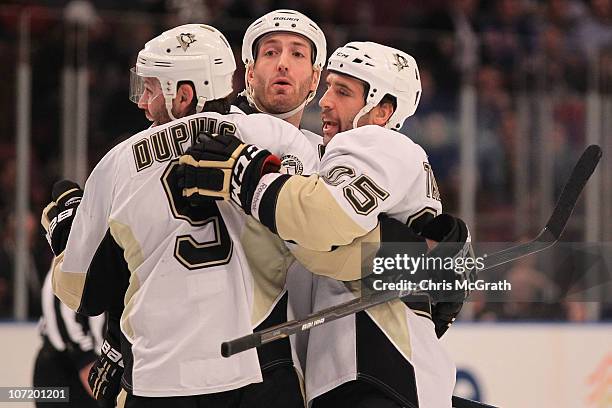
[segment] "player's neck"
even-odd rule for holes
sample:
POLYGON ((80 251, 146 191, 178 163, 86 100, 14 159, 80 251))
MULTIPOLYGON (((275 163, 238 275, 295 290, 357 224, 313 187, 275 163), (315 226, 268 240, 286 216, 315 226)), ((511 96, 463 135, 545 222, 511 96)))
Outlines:
POLYGON ((305 111, 301 110, 292 116, 285 119, 284 120, 297 128, 300 128, 300 126, 302 118, 304 112, 305 111))

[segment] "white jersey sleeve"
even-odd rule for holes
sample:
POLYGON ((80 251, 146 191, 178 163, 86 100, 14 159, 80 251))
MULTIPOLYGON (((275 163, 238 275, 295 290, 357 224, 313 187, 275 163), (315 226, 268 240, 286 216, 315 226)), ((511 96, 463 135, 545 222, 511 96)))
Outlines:
POLYGON ((347 245, 375 228, 378 223, 378 216, 383 213, 406 222, 425 209, 429 209, 435 214, 441 210, 439 194, 427 157, 422 148, 403 135, 377 126, 365 126, 336 135, 328 145, 321 161, 319 173, 308 177, 272 174, 264 176, 260 182, 252 207, 254 216, 285 240, 294 242, 305 249, 319 251, 328 251, 337 246, 347 245))
POLYGON ((248 144, 254 144, 271 152, 280 158, 286 173, 291 174, 311 174, 317 169, 319 160, 315 149, 307 136, 294 126, 284 121, 266 114, 253 114, 249 115, 239 114, 233 114, 232 119, 237 125, 236 137, 248 144))
POLYGON ((78 206, 67 243, 65 251, 55 258, 53 262, 52 278, 53 290, 62 302, 73 310, 89 315, 97 315, 106 310, 105 305, 99 304, 104 301, 105 294, 100 290, 87 299, 91 304, 82 304, 82 296, 85 289, 85 284, 88 271, 96 268, 97 260, 105 259, 108 254, 104 253, 102 242, 110 238, 108 234, 108 220, 110 215, 117 173, 116 163, 119 163, 115 158, 119 150, 119 145, 108 153, 96 166, 89 177, 84 187, 84 192, 81 202, 78 206))

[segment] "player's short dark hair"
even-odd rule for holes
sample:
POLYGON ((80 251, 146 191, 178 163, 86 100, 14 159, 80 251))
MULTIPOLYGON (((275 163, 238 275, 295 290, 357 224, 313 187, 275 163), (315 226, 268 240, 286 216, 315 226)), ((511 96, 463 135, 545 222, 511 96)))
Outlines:
POLYGON ((203 112, 214 112, 222 114, 226 114, 230 113, 230 108, 231 104, 228 96, 226 97, 209 101, 206 102, 202 111, 203 112))
POLYGON ((392 106, 394 111, 394 113, 397 108, 397 99, 396 97, 389 94, 386 94, 381 100, 379 103, 379 105, 385 104, 386 103, 390 103, 392 106))
MULTIPOLYGON (((222 114, 226 114, 230 112, 230 105, 229 96, 223 98, 207 101, 204 106, 202 112, 216 112, 222 114)), ((194 84, 190 81, 181 81, 177 83, 177 88, 184 84, 189 85, 192 89, 193 93, 193 97, 187 115, 191 115, 196 113, 198 98, 195 89, 194 84)))
MULTIPOLYGON (((378 105, 383 105, 381 104, 389 103, 392 105, 394 112, 396 111, 397 107, 397 99, 396 97, 389 94, 385 94, 385 95, 381 100, 378 105)), ((364 84, 364 103, 367 103, 367 97, 370 89, 369 84, 364 81, 360 81, 364 84)))

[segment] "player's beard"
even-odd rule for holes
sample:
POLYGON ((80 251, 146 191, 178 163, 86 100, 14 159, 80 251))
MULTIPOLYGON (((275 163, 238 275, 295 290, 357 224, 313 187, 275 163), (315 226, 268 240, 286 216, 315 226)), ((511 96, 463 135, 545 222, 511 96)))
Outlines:
POLYGON ((150 101, 146 104, 147 108, 143 110, 147 119, 152 122, 152 126, 162 125, 171 121, 172 120, 169 115, 166 107, 164 97, 160 94, 159 94, 150 99, 150 101))
POLYGON ((307 79, 295 86, 291 86, 289 89, 282 91, 278 91, 274 90, 273 86, 267 86, 257 85, 253 88, 257 105, 268 113, 276 114, 280 114, 291 111, 304 102, 310 91, 310 79, 307 79))
POLYGON ((323 109, 321 113, 321 117, 322 123, 321 133, 323 137, 323 144, 325 145, 331 141, 337 134, 351 129, 353 128, 352 123, 352 119, 342 118, 336 114, 338 113, 328 109, 323 109), (330 123, 326 126, 326 122, 330 123))
POLYGON ((169 115, 166 108, 165 103, 162 107, 157 107, 153 110, 148 112, 150 116, 153 120, 153 125, 156 126, 165 124, 171 121, 172 120, 169 115))

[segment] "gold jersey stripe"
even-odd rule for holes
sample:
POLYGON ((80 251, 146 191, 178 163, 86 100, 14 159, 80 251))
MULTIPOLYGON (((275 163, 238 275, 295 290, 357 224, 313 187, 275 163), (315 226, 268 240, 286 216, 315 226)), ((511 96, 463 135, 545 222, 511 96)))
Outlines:
POLYGON ((260 324, 272 310, 272 306, 282 294, 284 290, 288 268, 295 260, 282 240, 268 229, 250 216, 246 222, 241 237, 241 243, 247 257, 253 280, 253 303, 251 320, 254 327, 260 324))
POLYGON ((343 281, 350 281, 357 280, 362 278, 362 263, 374 257, 379 247, 380 239, 380 227, 378 226, 367 234, 356 239, 349 245, 339 247, 332 251, 317 251, 309 250, 299 246, 295 246, 291 247, 291 252, 299 262, 311 272, 320 275, 343 281))
POLYGON ((63 252, 54 258, 52 265, 52 285, 55 295, 67 306, 72 310, 77 311, 81 303, 81 300, 85 284, 86 274, 81 272, 64 272, 62 269, 64 256, 64 252, 63 252))
POLYGON ((336 246, 350 244, 355 238, 365 235, 368 231, 355 222, 342 208, 325 185, 322 179, 315 174, 308 177, 295 176, 288 179, 280 191, 276 203, 276 225, 278 233, 283 239, 293 241, 307 249, 318 251, 328 251, 336 246))
POLYGON ((125 307, 121 317, 121 326, 128 338, 133 339, 134 333, 133 329, 127 317, 129 316, 133 305, 132 299, 141 286, 139 279, 135 271, 144 261, 143 252, 130 227, 115 220, 110 219, 109 223, 111 235, 115 241, 124 251, 124 257, 127 263, 130 274, 129 284, 124 297, 124 303, 125 307))

